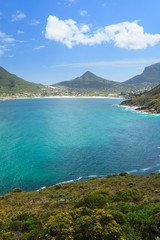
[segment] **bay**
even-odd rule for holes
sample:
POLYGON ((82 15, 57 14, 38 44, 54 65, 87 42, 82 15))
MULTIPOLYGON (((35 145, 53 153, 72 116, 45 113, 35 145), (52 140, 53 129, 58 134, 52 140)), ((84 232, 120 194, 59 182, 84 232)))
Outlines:
POLYGON ((115 173, 126 172, 133 173, 138 175, 153 172, 159 173, 160 167, 160 140, 159 136, 160 130, 160 116, 142 113, 128 107, 119 107, 118 104, 123 100, 117 99, 112 99, 94 98, 90 99, 80 98, 70 98, 66 99, 60 98, 52 99, 28 99, 0 102, 0 194, 6 193, 14 188, 19 187, 26 191, 35 190, 47 185, 53 185, 61 182, 72 181, 76 181, 82 179, 88 179, 95 176, 100 177, 115 173))

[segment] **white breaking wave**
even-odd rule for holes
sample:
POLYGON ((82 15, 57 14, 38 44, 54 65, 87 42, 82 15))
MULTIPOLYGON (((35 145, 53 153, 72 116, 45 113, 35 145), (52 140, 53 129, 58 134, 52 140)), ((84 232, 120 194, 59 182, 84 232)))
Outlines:
POLYGON ((39 189, 35 191, 39 191, 42 190, 46 188, 46 186, 44 186, 39 189))
POLYGON ((149 170, 153 168, 151 167, 147 167, 149 168, 142 168, 140 171, 144 172, 149 170))
POLYGON ((133 170, 126 172, 129 174, 134 173, 139 171, 137 170, 133 170))

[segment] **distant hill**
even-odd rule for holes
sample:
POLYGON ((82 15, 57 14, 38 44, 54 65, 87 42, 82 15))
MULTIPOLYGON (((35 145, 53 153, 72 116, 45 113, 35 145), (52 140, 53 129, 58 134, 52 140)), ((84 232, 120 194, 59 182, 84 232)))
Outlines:
POLYGON ((111 89, 119 89, 123 88, 122 84, 118 82, 114 81, 107 80, 103 78, 97 76, 91 72, 90 71, 86 71, 81 77, 78 77, 72 80, 68 81, 64 81, 56 84, 56 85, 61 86, 72 88, 81 89, 94 89, 98 90, 111 89))
POLYGON ((138 107, 137 110, 142 110, 153 113, 160 113, 160 85, 159 85, 153 89, 145 94, 139 97, 130 99, 130 100, 123 101, 121 104, 122 105, 136 106, 138 107))
POLYGON ((133 87, 141 89, 146 88, 144 89, 151 88, 152 88, 160 84, 160 63, 155 63, 157 64, 154 64, 145 68, 142 74, 136 76, 122 83, 124 84, 124 85, 132 88, 133 87))
POLYGON ((10 73, 4 69, 5 68, 0 67, 0 93, 5 93, 10 94, 21 93, 30 92, 35 93, 39 92, 42 87, 42 85, 33 83, 26 81, 21 78, 20 78, 15 75, 10 73))
POLYGON ((134 91, 140 89, 138 90, 143 90, 150 89, 160 84, 160 63, 159 63, 151 65, 145 68, 142 74, 136 76, 126 81, 122 82, 111 81, 100 77, 96 75, 89 71, 85 72, 83 75, 72 80, 60 82, 61 83, 54 84, 54 86, 60 86, 77 89, 83 89, 102 90, 106 90, 110 92, 117 92, 133 90, 134 91))

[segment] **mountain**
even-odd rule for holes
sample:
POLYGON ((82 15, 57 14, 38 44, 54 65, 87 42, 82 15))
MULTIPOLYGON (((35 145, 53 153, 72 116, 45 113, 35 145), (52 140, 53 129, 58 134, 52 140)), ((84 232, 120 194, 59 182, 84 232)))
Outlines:
POLYGON ((42 87, 42 85, 33 83, 26 81, 21 78, 20 78, 15 75, 10 73, 4 69, 5 68, 0 67, 0 93, 5 93, 9 94, 22 93, 30 92, 35 93, 39 92, 42 87))
POLYGON ((81 76, 74 79, 73 80, 65 81, 56 84, 53 86, 61 86, 76 89, 82 89, 103 90, 107 90, 110 92, 115 92, 128 91, 132 90, 134 91, 139 89, 142 90, 150 89, 160 84, 160 63, 157 63, 152 65, 145 68, 142 74, 135 76, 132 78, 126 81, 120 83, 120 82, 113 81, 107 80, 96 75, 89 71, 88 71, 81 76))
POLYGON ((124 101, 120 104, 123 105, 136 106, 138 107, 137 110, 143 110, 147 112, 154 113, 160 113, 160 85, 158 85, 158 86, 146 93, 146 94, 139 97, 133 98, 129 100, 124 101))
POLYGON ((78 77, 72 80, 68 81, 64 81, 56 84, 56 85, 61 86, 72 88, 83 89, 93 89, 100 90, 109 89, 113 89, 122 88, 122 84, 118 82, 107 80, 103 78, 97 76, 91 72, 90 71, 86 71, 81 77, 78 77))
POLYGON ((142 89, 152 88, 160 84, 160 63, 155 63, 157 64, 154 64, 145 68, 142 74, 136 76, 122 83, 125 85, 125 86, 142 89))

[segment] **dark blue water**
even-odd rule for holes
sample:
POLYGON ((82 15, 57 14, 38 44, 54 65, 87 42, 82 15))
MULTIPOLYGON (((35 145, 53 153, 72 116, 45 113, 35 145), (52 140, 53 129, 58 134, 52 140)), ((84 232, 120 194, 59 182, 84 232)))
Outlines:
POLYGON ((19 100, 0 102, 0 194, 10 191, 14 188, 19 187, 25 190, 35 190, 47 185, 53 185, 60 182, 79 179, 85 179, 94 176, 102 177, 108 174, 124 172, 125 171, 137 174, 147 174, 150 172, 159 172, 160 166, 160 134, 160 116, 139 113, 130 108, 120 107, 116 106, 122 101, 115 99, 72 99, 37 99, 19 100))

